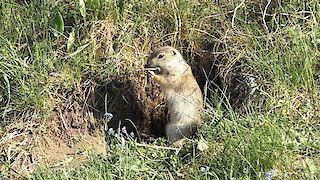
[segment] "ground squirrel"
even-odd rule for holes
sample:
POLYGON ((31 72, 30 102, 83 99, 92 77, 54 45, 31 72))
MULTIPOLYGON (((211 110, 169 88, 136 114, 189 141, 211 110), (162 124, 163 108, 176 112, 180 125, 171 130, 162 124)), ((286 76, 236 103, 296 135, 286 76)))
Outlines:
POLYGON ((145 69, 150 73, 153 80, 160 85, 160 88, 164 91, 167 105, 168 105, 169 121, 166 125, 165 132, 168 141, 172 143, 185 138, 183 137, 189 137, 195 133, 201 123, 201 112, 203 105, 202 93, 196 80, 193 75, 191 68, 186 62, 178 51, 174 47, 166 46, 154 50, 148 59, 145 69))

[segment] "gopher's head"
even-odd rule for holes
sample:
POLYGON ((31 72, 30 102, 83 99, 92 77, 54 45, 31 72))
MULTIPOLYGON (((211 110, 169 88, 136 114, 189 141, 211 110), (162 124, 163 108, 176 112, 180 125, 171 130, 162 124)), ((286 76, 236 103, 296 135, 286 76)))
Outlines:
POLYGON ((174 48, 169 46, 165 46, 157 49, 153 51, 151 55, 149 57, 146 65, 145 66, 145 70, 152 71, 157 74, 162 75, 173 75, 171 76, 181 75, 187 70, 189 66, 188 65, 185 61, 180 53, 174 48))

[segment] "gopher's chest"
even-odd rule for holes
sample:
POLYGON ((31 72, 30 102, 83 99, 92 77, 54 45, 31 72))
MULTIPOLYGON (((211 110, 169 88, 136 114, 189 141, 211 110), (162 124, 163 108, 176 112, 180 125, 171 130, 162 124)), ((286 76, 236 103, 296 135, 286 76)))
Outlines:
POLYGON ((168 111, 170 116, 170 123, 175 122, 184 121, 188 119, 194 119, 197 114, 199 113, 197 105, 196 98, 193 96, 187 96, 182 93, 178 93, 173 91, 167 91, 166 94, 166 98, 168 107, 168 111))
POLYGON ((189 102, 188 98, 183 96, 181 93, 179 93, 172 91, 168 91, 164 94, 166 94, 166 99, 169 111, 179 112, 183 110, 181 109, 186 106, 189 102))

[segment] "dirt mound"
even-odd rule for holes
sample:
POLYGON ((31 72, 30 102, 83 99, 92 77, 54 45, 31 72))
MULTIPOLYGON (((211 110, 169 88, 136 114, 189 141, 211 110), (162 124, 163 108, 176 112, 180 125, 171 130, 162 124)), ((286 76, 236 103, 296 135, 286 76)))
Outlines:
MULTIPOLYGON (((73 119, 84 119, 85 116, 69 112, 69 113, 63 110, 63 114, 54 111, 47 121, 40 123, 33 121, 20 120, 19 122, 14 123, 7 127, 0 140, 1 154, 7 156, 1 156, 1 164, 0 169, 3 175, 13 178, 16 178, 27 175, 31 172, 39 165, 43 165, 49 167, 53 167, 65 164, 71 165, 87 159, 86 153, 91 152, 104 155, 107 152, 104 141, 104 133, 97 131, 91 134, 88 128, 73 127, 73 119), (73 116, 73 118, 66 119, 69 116, 73 116)), ((88 120, 89 116, 86 117, 88 120)))

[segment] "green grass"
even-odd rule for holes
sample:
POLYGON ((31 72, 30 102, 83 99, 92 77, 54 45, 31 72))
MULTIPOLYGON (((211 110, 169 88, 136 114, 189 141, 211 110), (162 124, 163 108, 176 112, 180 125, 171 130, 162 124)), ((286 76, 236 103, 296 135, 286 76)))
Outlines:
MULTIPOLYGON (((187 179, 254 179, 265 178, 265 173, 275 169, 275 179, 319 179, 320 125, 319 66, 320 29, 319 25, 320 15, 319 2, 315 0, 303 3, 297 0, 271 2, 266 10, 267 2, 261 1, 191 1, 133 1, 129 3, 122 1, 87 0, 84 7, 77 1, 42 1, 14 1, 2 0, 0 6, 0 135, 4 137, 6 126, 22 119, 40 123, 46 121, 54 109, 62 104, 67 99, 73 101, 82 101, 80 94, 87 94, 87 89, 103 86, 108 80, 118 77, 123 78, 136 75, 153 47, 171 45, 178 48, 190 64, 196 63, 193 58, 204 56, 206 52, 215 53, 202 62, 215 61, 218 72, 217 76, 221 81, 218 89, 214 80, 209 80, 207 107, 203 117, 203 125, 200 132, 211 147, 205 151, 197 151, 197 141, 190 142, 178 153, 173 150, 167 149, 163 139, 144 147, 133 140, 123 141, 110 136, 106 138, 107 156, 85 154, 88 160, 60 166, 54 168, 43 165, 37 168, 29 177, 35 179, 166 179, 174 178, 187 179), (235 106, 230 98, 233 91, 237 92, 243 101, 235 106), (60 13, 63 20, 63 27, 52 20, 60 13), (247 82, 249 78, 254 78, 253 82, 247 82), (71 37, 74 32, 74 41, 71 37)), ((1 160, 10 170, 10 162, 6 161, 6 150, 0 150, 1 160)), ((14 177, 7 171, 2 171, 0 177, 14 177)))

